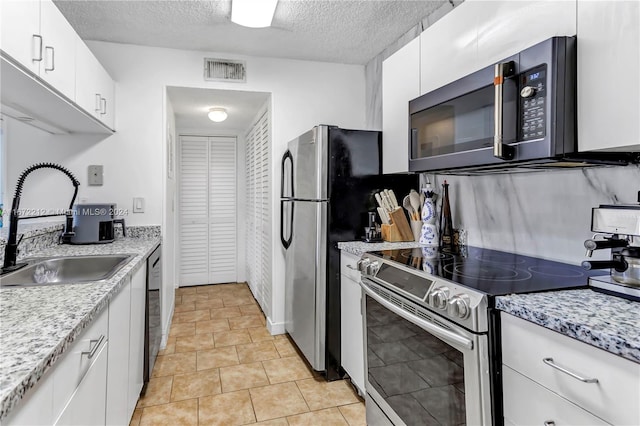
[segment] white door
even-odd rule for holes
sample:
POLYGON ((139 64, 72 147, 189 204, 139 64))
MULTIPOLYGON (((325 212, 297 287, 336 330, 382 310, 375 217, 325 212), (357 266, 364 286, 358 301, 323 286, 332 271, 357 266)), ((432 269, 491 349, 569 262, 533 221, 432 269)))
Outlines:
POLYGON ((217 137, 181 136, 180 144, 180 286, 186 286, 236 281, 236 237, 236 137, 217 137))

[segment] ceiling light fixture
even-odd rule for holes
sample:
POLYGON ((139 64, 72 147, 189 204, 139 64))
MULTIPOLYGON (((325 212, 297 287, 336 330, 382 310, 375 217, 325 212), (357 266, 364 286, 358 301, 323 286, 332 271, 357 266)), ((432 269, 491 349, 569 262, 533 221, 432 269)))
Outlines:
POLYGON ((224 108, 217 107, 215 108, 210 108, 208 115, 208 117, 211 121, 216 122, 222 122, 227 119, 228 115, 226 109, 224 108))
POLYGON ((231 21, 240 25, 253 28, 262 28, 270 26, 273 18, 276 6, 278 0, 232 0, 231 21))

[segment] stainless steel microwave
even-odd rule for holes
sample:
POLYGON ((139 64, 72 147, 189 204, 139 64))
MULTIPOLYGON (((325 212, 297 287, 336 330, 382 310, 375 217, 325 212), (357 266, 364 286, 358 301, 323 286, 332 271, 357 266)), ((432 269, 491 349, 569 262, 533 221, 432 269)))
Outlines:
POLYGON ((576 43, 575 37, 553 37, 492 65, 419 97, 409 102, 410 122, 410 171, 433 171, 524 163, 542 164, 561 160, 577 151, 576 130, 576 43))

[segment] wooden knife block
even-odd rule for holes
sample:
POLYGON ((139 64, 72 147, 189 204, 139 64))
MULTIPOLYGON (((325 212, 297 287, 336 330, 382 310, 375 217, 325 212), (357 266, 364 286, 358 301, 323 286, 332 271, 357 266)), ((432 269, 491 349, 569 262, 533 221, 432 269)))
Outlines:
POLYGON ((409 224, 401 207, 388 214, 393 222, 389 225, 383 224, 381 227, 382 238, 388 242, 399 242, 408 241, 406 242, 414 241, 414 237, 409 224))

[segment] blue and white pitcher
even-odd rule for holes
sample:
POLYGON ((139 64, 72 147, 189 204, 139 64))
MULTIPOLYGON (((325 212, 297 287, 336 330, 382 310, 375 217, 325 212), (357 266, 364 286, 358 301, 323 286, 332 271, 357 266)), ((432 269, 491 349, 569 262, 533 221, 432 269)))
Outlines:
POLYGON ((434 198, 435 194, 432 190, 430 183, 428 183, 422 190, 425 197, 422 209, 421 217, 423 222, 420 240, 418 241, 422 244, 427 244, 431 245, 437 242, 436 213, 436 208, 434 198))

